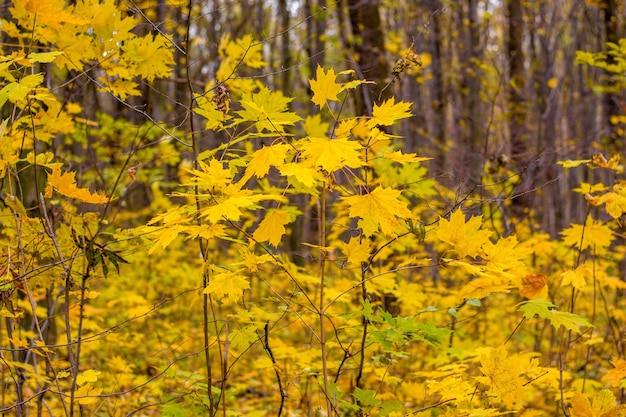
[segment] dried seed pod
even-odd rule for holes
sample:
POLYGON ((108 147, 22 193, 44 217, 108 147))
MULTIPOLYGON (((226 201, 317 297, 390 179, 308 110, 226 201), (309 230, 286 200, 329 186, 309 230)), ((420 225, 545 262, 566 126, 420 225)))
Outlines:
POLYGON ((225 85, 221 84, 216 87, 215 94, 211 100, 211 101, 215 103, 215 109, 221 111, 224 115, 228 112, 229 108, 230 99, 228 90, 225 85))

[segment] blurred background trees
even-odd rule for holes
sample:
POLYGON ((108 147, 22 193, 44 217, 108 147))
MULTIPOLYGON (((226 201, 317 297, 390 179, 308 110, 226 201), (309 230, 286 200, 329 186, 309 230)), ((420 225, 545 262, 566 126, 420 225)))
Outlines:
MULTIPOLYGON (((404 122, 401 129, 405 151, 435 158, 429 169, 438 180, 458 190, 459 198, 472 192, 501 205, 509 199, 511 215, 535 213, 542 219, 542 227, 553 235, 580 215, 584 205, 564 192, 580 180, 556 166, 557 160, 588 158, 597 151, 623 152, 623 129, 624 97, 615 68, 619 56, 607 54, 604 67, 576 61, 576 51, 607 52, 607 41, 617 45, 624 34, 622 3, 617 1, 568 0, 525 2, 518 0, 494 1, 465 0, 459 1, 310 0, 292 1, 157 1, 127 1, 127 11, 145 23, 137 29, 146 33, 165 33, 176 47, 173 77, 159 81, 158 88, 143 86, 139 97, 131 97, 127 106, 107 95, 95 93, 87 78, 69 74, 62 79, 50 79, 70 100, 73 94, 96 94, 93 108, 83 109, 87 118, 101 111, 144 123, 148 113, 154 121, 172 123, 187 131, 193 104, 188 88, 198 94, 217 85, 227 75, 234 107, 242 91, 236 86, 258 80, 286 95, 305 97, 317 64, 355 70, 357 76, 376 82, 357 90, 341 111, 367 115, 374 104, 394 94, 400 100, 412 102, 414 117, 404 122), (219 48, 224 39, 237 39, 249 33, 260 46, 264 65, 256 68, 236 68, 233 74, 216 74, 221 58, 219 48), (412 64, 394 79, 394 64, 411 52, 419 53, 420 65, 412 64), (183 44, 188 30, 191 42, 183 44)), ((213 146, 227 139, 196 124, 203 148, 213 146)), ((311 106, 305 99, 293 106, 311 106)))

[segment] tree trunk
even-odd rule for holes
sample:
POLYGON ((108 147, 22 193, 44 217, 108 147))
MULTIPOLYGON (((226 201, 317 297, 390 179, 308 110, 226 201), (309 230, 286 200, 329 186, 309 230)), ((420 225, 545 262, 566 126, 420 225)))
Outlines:
POLYGON ((461 130, 461 146, 455 147, 456 151, 461 153, 455 159, 460 162, 456 166, 456 177, 458 181, 463 181, 469 190, 481 182, 483 165, 482 146, 483 137, 482 128, 484 124, 482 118, 483 113, 480 95, 480 63, 481 55, 480 38, 477 5, 477 0, 467 0, 467 17, 459 15, 459 22, 462 28, 460 35, 463 40, 460 53, 462 58, 462 83, 461 90, 466 92, 462 97, 463 108, 459 110, 461 117, 465 124, 465 128, 461 130))
POLYGON ((370 115, 374 104, 390 97, 391 92, 388 88, 381 95, 381 91, 390 78, 390 72, 385 54, 384 41, 379 9, 380 0, 347 0, 349 16, 352 30, 354 50, 357 56, 356 69, 359 78, 370 80, 376 83, 363 85, 358 89, 356 100, 356 115, 370 115))
POLYGON ((534 174, 534 167, 531 162, 531 157, 529 152, 527 118, 527 105, 525 97, 525 79, 523 41, 524 34, 522 0, 508 0, 507 5, 508 32, 507 41, 507 52, 509 63, 509 87, 508 96, 509 130, 511 158, 520 177, 513 193, 514 197, 512 204, 513 213, 521 217, 528 208, 532 206, 531 184, 534 174))
POLYGON ((290 51, 290 33, 289 28, 290 22, 290 18, 286 0, 279 0, 278 10, 278 14, 277 18, 279 23, 280 43, 280 56, 279 61, 281 67, 276 70, 280 71, 280 83, 283 94, 290 96, 292 91, 291 84, 291 67, 292 63, 290 51))
MULTIPOLYGON (((623 136, 618 135, 618 130, 616 124, 611 123, 611 117, 622 115, 623 111, 621 110, 620 95, 612 91, 615 87, 615 74, 607 73, 609 91, 603 93, 603 122, 610 145, 610 152, 617 154, 621 153, 624 149, 623 143, 623 136)), ((617 0, 604 0, 601 5, 604 10, 604 29, 606 42, 617 43, 619 36, 619 21, 617 0)), ((607 55, 607 64, 615 64, 615 59, 613 55, 607 55)))
MULTIPOLYGON (((434 18, 430 23, 430 45, 432 58, 431 69, 432 79, 429 83, 430 97, 430 108, 433 113, 432 123, 429 127, 431 133, 430 137, 435 169, 443 169, 445 165, 446 151, 446 99, 443 66, 443 36, 440 19, 434 18)), ((441 0, 429 0, 427 9, 431 12, 443 8, 441 0)))

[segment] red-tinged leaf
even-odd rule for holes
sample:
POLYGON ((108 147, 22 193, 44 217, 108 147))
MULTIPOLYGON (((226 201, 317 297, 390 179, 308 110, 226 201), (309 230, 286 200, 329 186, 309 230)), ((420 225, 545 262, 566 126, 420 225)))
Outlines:
POLYGON ((520 296, 530 299, 541 298, 547 298, 548 294, 547 289, 547 278, 544 274, 540 273, 538 274, 530 274, 526 275, 523 279, 523 286, 520 290, 520 296))

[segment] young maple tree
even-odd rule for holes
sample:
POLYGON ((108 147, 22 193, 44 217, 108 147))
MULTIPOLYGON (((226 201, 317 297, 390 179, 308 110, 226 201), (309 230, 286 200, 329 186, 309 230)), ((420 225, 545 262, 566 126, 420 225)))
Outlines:
MULTIPOLYGON (((263 44, 250 35, 220 39, 215 76, 199 90, 186 62, 187 102, 173 100, 185 113, 185 123, 160 123, 141 102, 144 87, 170 94, 158 81, 172 76, 176 53, 188 59, 194 46, 189 21, 184 41, 155 25, 153 33, 142 32, 141 19, 149 19, 135 3, 87 0, 73 2, 16 0, 0 27, 16 43, 0 59, 2 122, 0 126, 1 231, 0 270, 0 333, 1 413, 20 415, 241 415, 414 416, 507 415, 619 416, 626 412, 619 396, 626 380, 622 336, 625 285, 618 272, 624 255, 620 221, 626 209, 623 169, 618 156, 562 161, 563 169, 587 171, 587 180, 571 190, 586 197, 587 214, 553 238, 537 229, 534 218, 509 219, 510 200, 485 198, 515 187, 486 165, 481 188, 460 196, 428 176, 429 158, 407 151, 393 128, 412 116, 412 104, 392 97, 372 105, 371 116, 351 116, 347 102, 355 90, 371 83, 353 71, 317 66, 309 78, 310 94, 298 101, 246 74, 264 67, 263 44), (107 100, 108 112, 93 110, 90 99, 107 100), (69 86, 85 89, 84 95, 73 94, 69 86), (119 109, 130 109, 137 119, 132 119, 119 109), (209 136, 220 140, 207 146, 209 136)), ((199 10, 176 2, 190 17, 199 10)))

